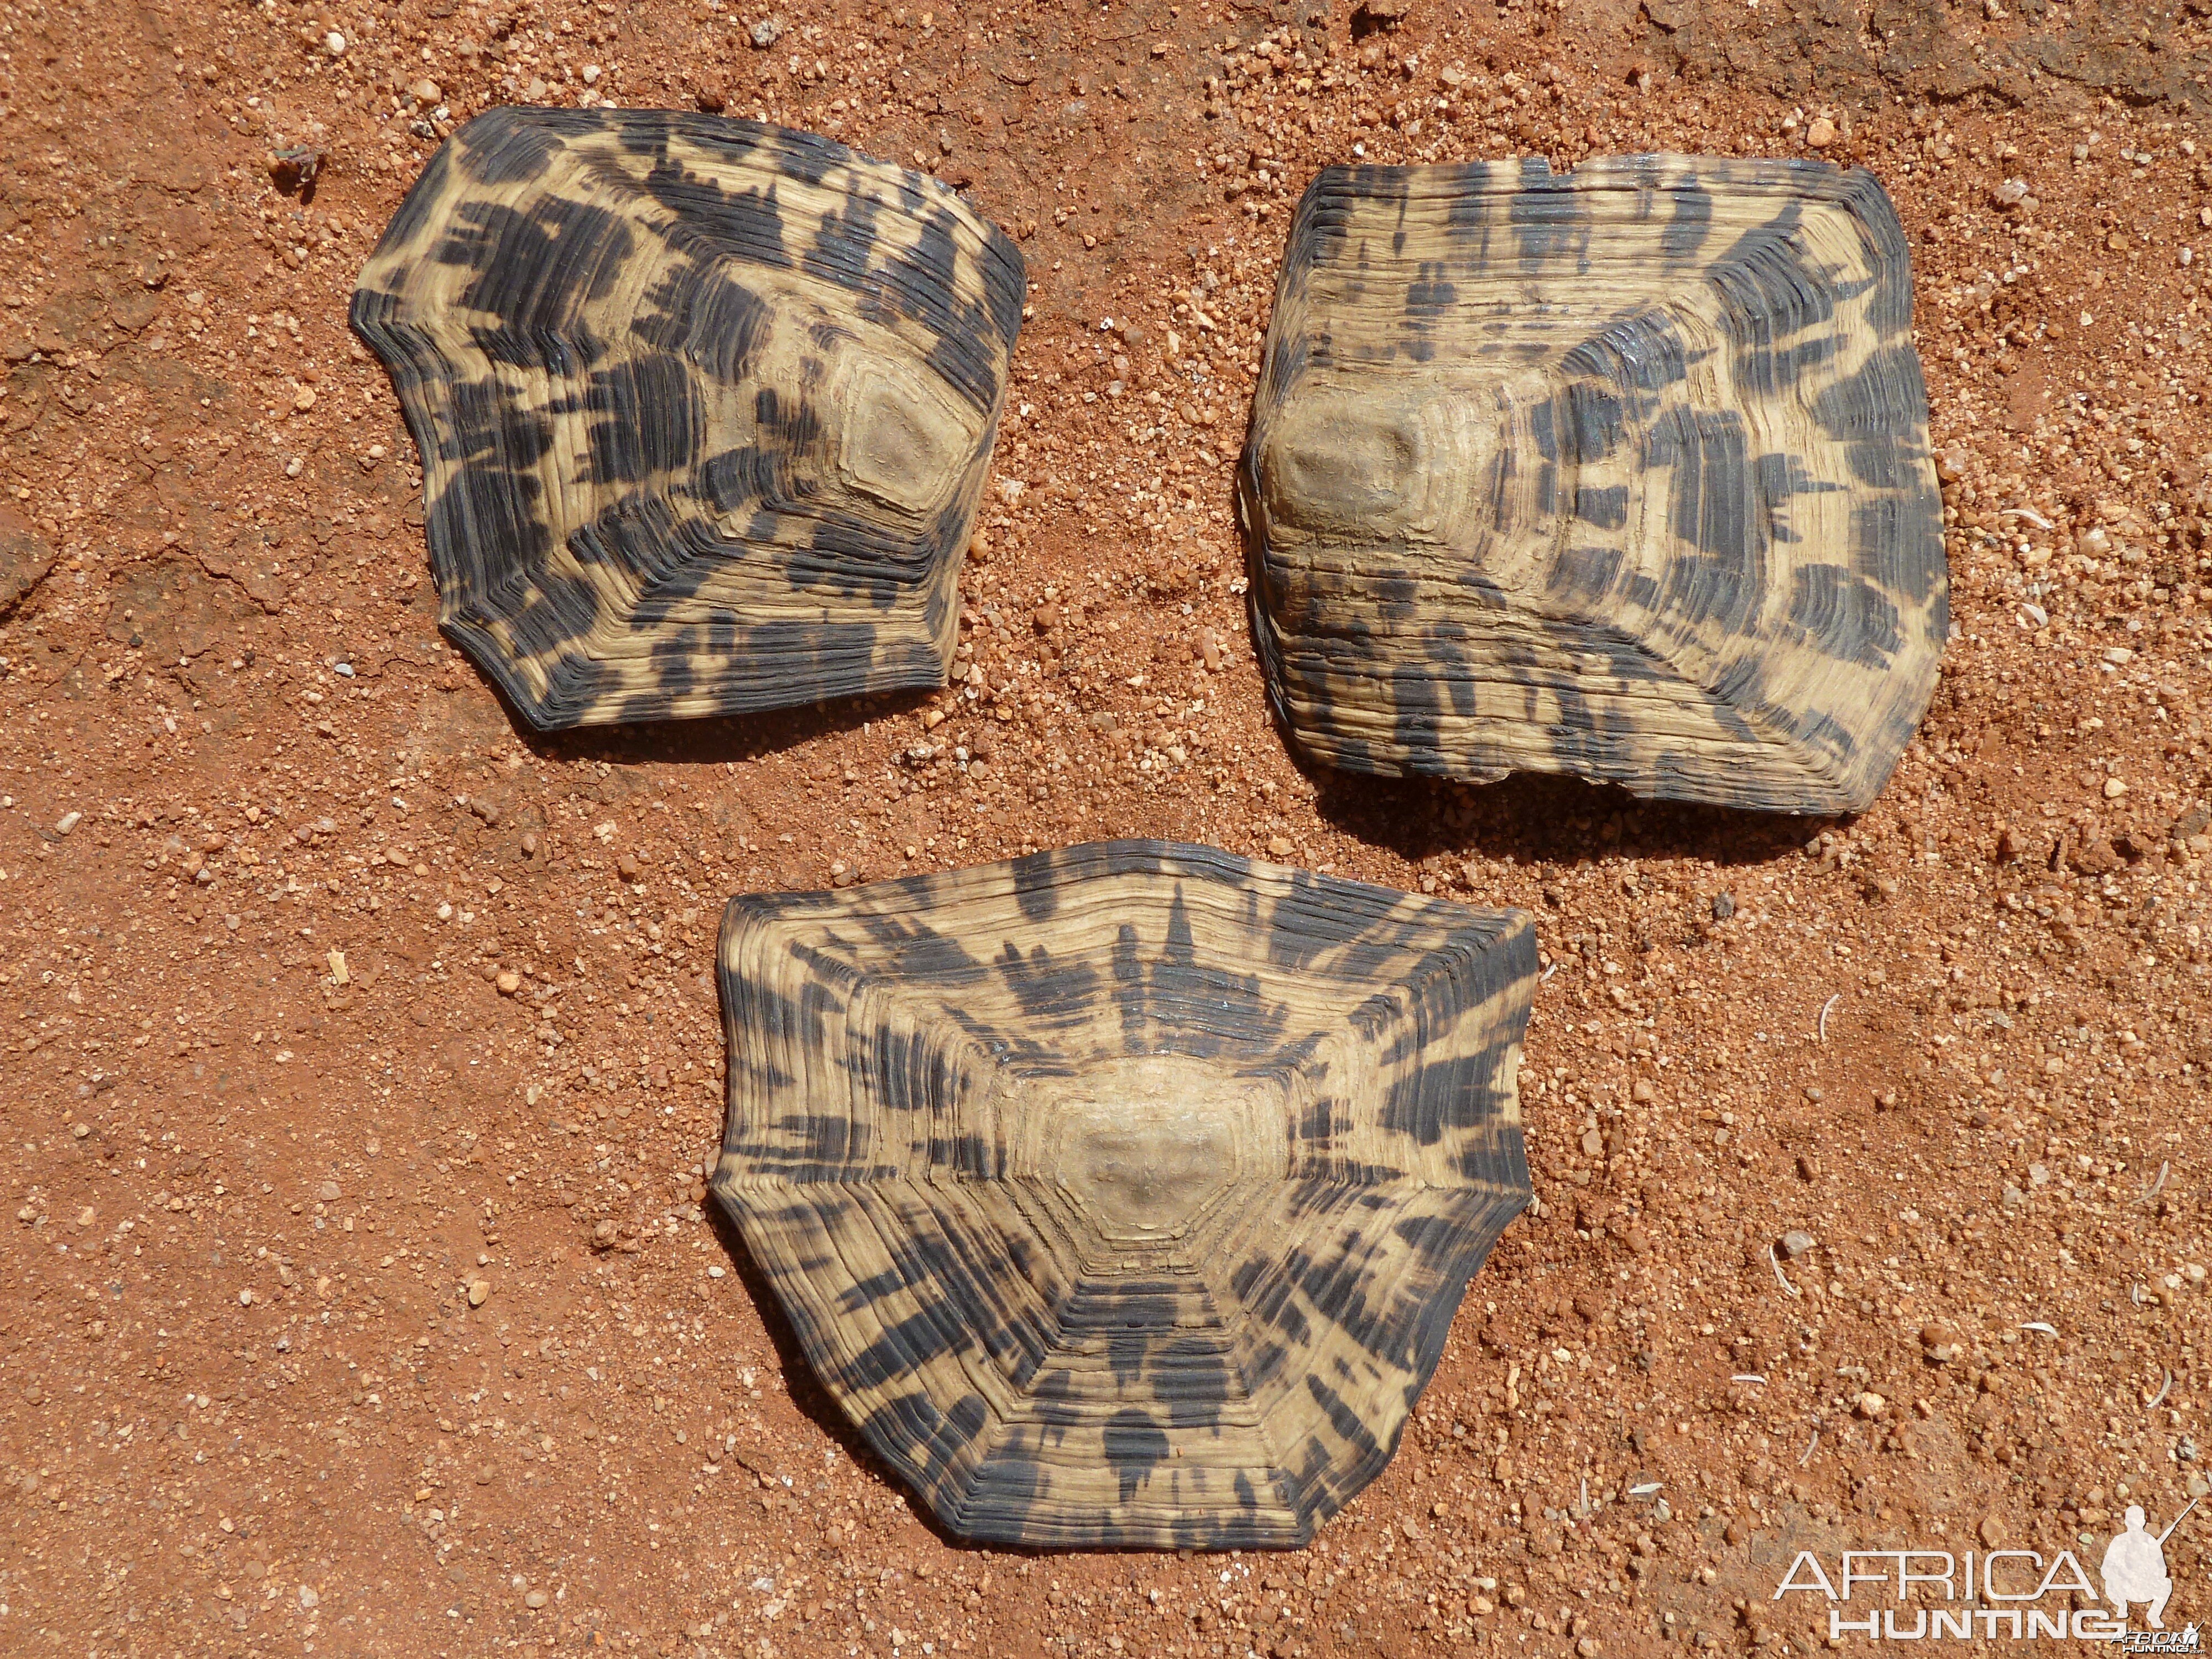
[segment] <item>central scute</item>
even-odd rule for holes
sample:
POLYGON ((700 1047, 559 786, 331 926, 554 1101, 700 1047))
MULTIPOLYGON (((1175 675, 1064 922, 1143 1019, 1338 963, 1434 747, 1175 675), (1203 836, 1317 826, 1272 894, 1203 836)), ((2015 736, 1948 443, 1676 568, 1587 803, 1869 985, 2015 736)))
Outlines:
POLYGON ((1042 1079, 1027 1088, 1046 1131, 1047 1166, 1036 1171, 1066 1189, 1090 1223, 1108 1243, 1162 1245, 1184 1237, 1194 1222, 1231 1188, 1249 1182, 1280 1182, 1287 1176, 1290 1153, 1282 1090, 1266 1082, 1222 1074, 1218 1068, 1182 1055, 1126 1057, 1097 1063, 1079 1078, 1042 1079))

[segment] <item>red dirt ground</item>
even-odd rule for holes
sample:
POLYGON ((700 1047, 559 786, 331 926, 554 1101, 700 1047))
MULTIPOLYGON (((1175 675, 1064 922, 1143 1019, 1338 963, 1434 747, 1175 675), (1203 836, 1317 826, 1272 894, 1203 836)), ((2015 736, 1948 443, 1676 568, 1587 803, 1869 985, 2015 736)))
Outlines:
MULTIPOLYGON (((760 9, 574 3, 222 4, 183 15, 114 3, 0 6, 0 1060, 14 1278, 0 1304, 0 1650, 27 1654, 483 1654, 517 1647, 720 1655, 1625 1653, 1822 1645, 1826 1603, 1771 1594, 1798 1549, 2022 1547, 2094 1560, 2130 1500, 2162 1527, 2204 1483, 2207 992, 2207 328, 2206 0, 2171 15, 2021 1, 1945 9, 1851 0, 1407 5, 1396 22, 1313 3, 787 9, 770 50, 748 44, 760 9), (1396 1462, 1305 1552, 1271 1557, 1036 1556, 962 1547, 930 1529, 811 1381, 696 1179, 719 1133, 712 937, 729 894, 962 863, 1112 834, 1172 836, 1535 912, 1547 958, 1522 1079, 1538 1198, 1475 1285, 1396 1462), (1401 787, 1301 772, 1267 721, 1243 619, 1229 485, 1289 208, 1323 162, 1668 149, 1797 155, 1813 145, 1879 173, 1912 234, 1960 631, 1923 735, 1876 806, 1850 823, 1758 822, 1559 782, 1401 787), (1036 289, 995 469, 1025 483, 966 575, 971 690, 660 732, 534 739, 436 637, 413 453, 386 381, 345 328, 354 273, 440 133, 492 102, 581 98, 763 114, 937 171, 1022 237, 1036 289), (310 203, 276 188, 272 150, 327 150, 310 203), (970 763, 900 767, 927 710, 970 763), (1769 1247, 1793 1229, 1817 1242, 1778 1270, 1769 1247)), ((2212 1618, 2209 1510, 2168 1541, 2175 1623, 2212 1618)))

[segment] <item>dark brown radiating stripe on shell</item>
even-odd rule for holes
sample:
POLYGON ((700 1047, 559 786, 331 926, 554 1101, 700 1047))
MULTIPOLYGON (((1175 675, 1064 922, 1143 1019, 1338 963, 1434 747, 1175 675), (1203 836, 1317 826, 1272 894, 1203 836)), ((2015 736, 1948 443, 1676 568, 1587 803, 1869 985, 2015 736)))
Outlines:
POLYGON ((1437 1361, 1468 1280, 1528 1195, 1515 1079, 1537 959, 1528 920, 1252 862, 1206 847, 1119 841, 828 894, 745 896, 728 907, 720 953, 729 1062, 729 1117, 714 1191, 737 1220, 819 1376, 872 1444, 953 1532, 977 1540, 1053 1547, 1232 1548, 1295 1547, 1381 1470, 1437 1361))
POLYGON ((1513 771, 1569 772, 1651 796, 1812 814, 1861 810, 1881 791, 1927 706, 1948 628, 1948 586, 1923 379, 1911 342, 1908 248, 1891 204, 1870 175, 1819 163, 1657 156, 1602 159, 1558 175, 1542 161, 1325 170, 1305 194, 1291 232, 1239 481, 1251 550, 1254 623, 1273 709, 1297 744, 1326 763, 1358 771, 1489 780, 1513 771))
POLYGON ((353 301, 353 324, 388 366, 424 461, 427 532, 445 630, 539 729, 742 712, 945 683, 956 638, 957 568, 979 502, 1026 287, 1013 243, 943 185, 815 137, 746 122, 657 112, 497 109, 471 121, 430 161, 364 270, 353 301))

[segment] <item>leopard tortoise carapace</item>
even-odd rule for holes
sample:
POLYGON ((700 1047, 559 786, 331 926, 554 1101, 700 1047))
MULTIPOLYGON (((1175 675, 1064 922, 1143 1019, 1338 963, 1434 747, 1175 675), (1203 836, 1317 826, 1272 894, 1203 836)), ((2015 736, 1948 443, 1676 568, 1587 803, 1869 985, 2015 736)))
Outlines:
POLYGON ((829 893, 740 896, 728 907, 720 950, 729 1059, 727 1127, 713 1189, 736 1219, 819 1376, 872 1445, 956 1534, 1053 1547, 1293 1547, 1380 1472, 1435 1366, 1469 1279, 1529 1194, 1515 1081, 1537 959, 1529 920, 1250 861, 1210 848, 1124 840, 829 893))
POLYGON ((1022 258, 1010 240, 940 184, 813 136, 747 122, 659 112, 501 107, 473 119, 432 158, 363 270, 352 303, 354 325, 389 368, 424 463, 428 537, 445 629, 538 729, 735 713, 944 683, 957 639, 957 574, 980 498, 1025 292, 1022 258))
POLYGON ((1278 718, 1314 757, 1355 771, 1489 781, 1516 770, 1574 774, 1648 796, 1807 814, 1862 810, 1881 791, 1929 702, 1948 625, 1948 584, 1923 374, 1912 344, 1907 245, 1893 206, 1872 176, 1819 162, 1656 156, 1601 159, 1557 175, 1543 161, 1326 170, 1305 193, 1291 228, 1239 481, 1259 653, 1278 718))

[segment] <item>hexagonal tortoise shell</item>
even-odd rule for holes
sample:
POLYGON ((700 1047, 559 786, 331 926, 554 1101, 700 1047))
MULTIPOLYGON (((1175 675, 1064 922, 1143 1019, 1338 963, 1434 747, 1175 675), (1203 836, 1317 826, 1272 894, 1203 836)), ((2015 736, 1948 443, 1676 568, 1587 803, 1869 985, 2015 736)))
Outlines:
POLYGON ((1515 1082, 1537 960, 1530 921, 1169 842, 1115 842, 834 893, 744 896, 728 907, 720 954, 730 1067, 728 1127, 713 1191, 736 1218, 820 1377, 872 1444, 955 1534, 1041 1547, 1294 1547, 1382 1470, 1437 1362, 1468 1281, 1528 1194, 1515 1082))
POLYGON ((1362 772, 1491 780, 1513 771, 1569 773, 1655 796, 1805 814, 1861 810, 1880 792, 1927 707, 1948 627, 1948 583, 1922 372, 1912 345, 1907 246, 1893 210, 1871 176, 1826 163, 1654 156, 1596 160, 1561 176, 1542 162, 1327 169, 1307 191, 1292 224, 1240 477, 1260 655, 1276 713, 1297 744, 1323 763, 1362 772))
POLYGON ((432 159, 364 269, 352 304, 354 325, 388 366, 424 461, 428 536, 445 630, 538 729, 741 712, 945 682, 957 635, 956 578, 980 497, 1025 291, 1022 260, 1012 242, 943 185, 818 137, 746 122, 659 112, 499 108, 471 121, 432 159))

